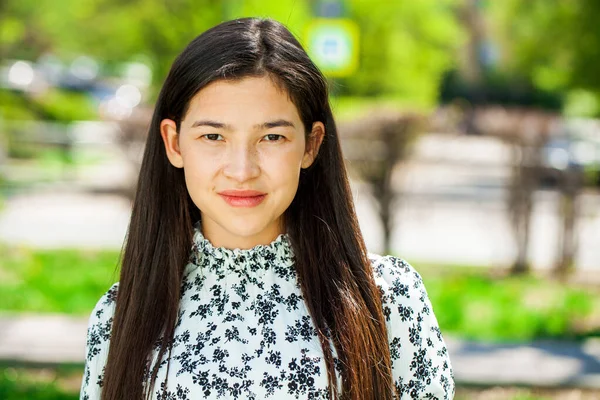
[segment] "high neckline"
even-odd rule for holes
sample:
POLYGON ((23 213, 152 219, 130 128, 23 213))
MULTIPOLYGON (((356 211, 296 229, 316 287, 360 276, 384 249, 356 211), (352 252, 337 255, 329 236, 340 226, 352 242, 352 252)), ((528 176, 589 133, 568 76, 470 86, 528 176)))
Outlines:
POLYGON ((221 274, 236 273, 250 276, 255 275, 261 276, 270 269, 290 269, 294 264, 294 254, 288 233, 279 234, 270 244, 258 245, 248 249, 242 249, 238 248, 232 249, 213 245, 203 234, 199 223, 195 223, 190 261, 186 267, 185 275, 197 269, 221 274))

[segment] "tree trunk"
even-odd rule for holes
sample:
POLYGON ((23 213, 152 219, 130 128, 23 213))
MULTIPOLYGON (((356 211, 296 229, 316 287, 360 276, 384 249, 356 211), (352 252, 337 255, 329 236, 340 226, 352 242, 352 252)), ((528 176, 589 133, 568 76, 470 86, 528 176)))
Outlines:
POLYGON ((574 261, 577 249, 577 231, 576 227, 579 205, 579 195, 582 184, 582 178, 579 171, 571 169, 567 169, 563 174, 560 204, 560 214, 562 222, 562 229, 560 237, 560 252, 558 261, 555 267, 555 276, 564 279, 571 273, 574 267, 574 261))

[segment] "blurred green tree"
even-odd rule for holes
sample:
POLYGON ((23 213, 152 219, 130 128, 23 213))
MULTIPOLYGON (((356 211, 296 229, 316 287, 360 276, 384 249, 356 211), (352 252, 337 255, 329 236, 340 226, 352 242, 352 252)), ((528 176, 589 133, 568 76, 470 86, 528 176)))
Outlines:
POLYGON ((150 0, 84 0, 58 0, 51 2, 40 2, 33 0, 5 0, 0 16, 2 29, 1 44, 3 58, 19 58, 33 60, 46 53, 51 53, 66 61, 82 54, 98 58, 103 62, 126 61, 140 55, 148 56, 153 65, 156 79, 162 80, 172 60, 193 37, 221 20, 223 15, 222 2, 207 0, 177 0, 166 2, 150 0))
MULTIPOLYGON (((162 81, 173 59, 190 40, 201 32, 225 19, 244 16, 268 16, 284 22, 302 41, 305 27, 310 20, 314 1, 282 0, 173 0, 168 2, 151 0, 57 0, 50 2, 41 2, 34 0, 3 0, 0 4, 0 57, 33 60, 48 52, 67 60, 81 54, 96 57, 106 63, 130 60, 138 55, 145 55, 153 63, 155 87, 162 81)), ((462 0, 424 0, 417 2, 400 2, 356 0, 346 0, 347 16, 359 24, 361 32, 361 59, 359 72, 340 82, 341 94, 361 96, 394 96, 433 107, 437 96, 437 90, 442 73, 452 64, 463 37, 460 25, 455 17, 455 8, 462 0)))
POLYGON ((106 63, 129 60, 141 55, 148 57, 153 65, 156 85, 163 80, 174 58, 190 40, 202 32, 225 19, 250 15, 270 16, 290 25, 293 31, 301 34, 301 27, 309 17, 308 4, 291 0, 248 1, 228 0, 224 1, 208 0, 173 0, 168 2, 151 0, 58 0, 51 2, 41 2, 33 0, 4 0, 0 5, 0 50, 3 58, 34 60, 48 51, 66 60, 81 54, 96 57, 106 63))
POLYGON ((443 73, 454 65, 457 52, 463 44, 466 36, 456 16, 457 8, 463 0, 382 1, 360 0, 348 0, 349 17, 356 21, 360 28, 360 65, 356 74, 340 82, 340 94, 348 94, 358 96, 376 96, 397 97, 408 100, 415 105, 431 107, 436 103, 438 89, 443 73))
POLYGON ((574 114, 600 115, 600 76, 597 72, 597 66, 600 62, 600 31, 597 27, 597 20, 600 13, 600 2, 593 0, 566 1, 562 0, 508 0, 500 2, 487 1, 486 13, 494 36, 500 42, 503 57, 502 62, 504 68, 519 75, 529 77, 534 84, 543 90, 568 92, 567 104, 580 101, 582 94, 586 99, 592 95, 592 107, 588 105, 585 110, 574 110, 574 114))

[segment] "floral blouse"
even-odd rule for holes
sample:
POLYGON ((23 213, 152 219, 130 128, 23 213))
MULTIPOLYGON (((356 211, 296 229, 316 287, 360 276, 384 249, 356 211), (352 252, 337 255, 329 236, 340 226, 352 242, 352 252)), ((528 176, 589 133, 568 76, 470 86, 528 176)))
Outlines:
MULTIPOLYGON (((184 270, 179 316, 175 331, 166 392, 162 390, 166 376, 166 357, 161 363, 152 398, 158 400, 225 399, 329 399, 326 367, 320 342, 302 296, 294 267, 292 247, 288 236, 284 233, 267 245, 259 245, 251 249, 229 249, 213 246, 196 227, 190 261, 184 270)), ((420 275, 408 264, 399 258, 370 254, 374 276, 381 293, 388 334, 394 381, 402 399, 452 399, 454 395, 454 381, 449 355, 420 275)), ((87 334, 86 361, 80 395, 81 400, 100 400, 118 286, 116 282, 99 300, 90 316, 87 334)), ((155 347, 153 365, 160 348, 155 347)), ((147 372, 145 384, 150 380, 147 372)))

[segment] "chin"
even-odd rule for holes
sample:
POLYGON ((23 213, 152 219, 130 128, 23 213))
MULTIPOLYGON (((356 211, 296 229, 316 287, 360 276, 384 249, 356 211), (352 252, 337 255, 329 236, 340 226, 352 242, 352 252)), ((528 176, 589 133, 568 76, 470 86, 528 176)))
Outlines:
POLYGON ((240 237, 247 238, 251 238, 258 235, 262 232, 262 229, 258 228, 243 226, 234 226, 236 227, 226 228, 226 229, 234 235, 240 237))
POLYGON ((266 229, 267 229, 270 223, 265 223, 265 221, 257 221, 250 218, 231 218, 226 223, 222 225, 226 230, 237 236, 242 237, 251 237, 259 235, 266 229))

